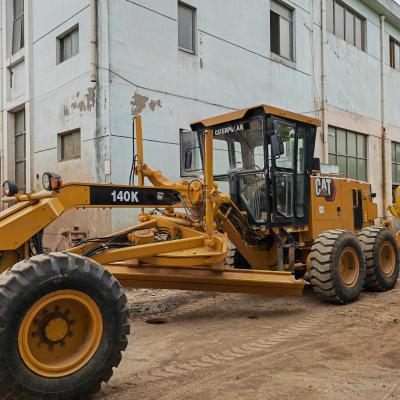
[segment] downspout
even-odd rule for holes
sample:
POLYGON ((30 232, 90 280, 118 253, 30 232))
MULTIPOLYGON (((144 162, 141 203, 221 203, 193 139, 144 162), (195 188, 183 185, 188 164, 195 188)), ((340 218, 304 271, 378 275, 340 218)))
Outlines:
POLYGON ((386 194, 387 186, 386 156, 386 147, 385 106, 385 81, 384 83, 385 75, 384 52, 385 48, 384 44, 385 38, 385 16, 380 14, 380 41, 381 75, 381 145, 382 187, 382 206, 383 216, 385 217, 387 213, 387 198, 386 194))
POLYGON ((326 0, 321 0, 321 104, 322 134, 323 150, 322 159, 324 163, 328 164, 328 131, 327 108, 327 87, 326 64, 326 47, 327 43, 326 38, 326 0))
POLYGON ((95 161, 93 166, 95 173, 95 179, 99 182, 103 182, 103 173, 104 169, 102 166, 102 155, 99 137, 100 135, 100 126, 99 121, 100 109, 99 101, 100 97, 98 79, 98 4, 97 0, 90 0, 90 63, 89 68, 90 80, 94 94, 95 103, 94 116, 94 137, 97 139, 94 141, 95 151, 95 161))
POLYGON ((97 65, 98 53, 97 32, 97 28, 98 24, 97 17, 97 0, 90 0, 90 76, 91 82, 97 82, 97 65))
MULTIPOLYGON (((3 108, 4 110, 3 103, 3 85, 4 63, 4 58, 2 57, 0 68, 0 184, 5 180, 4 171, 4 140, 5 142, 4 133, 4 126, 3 115, 4 117, 3 108)), ((0 25, 1 23, 0 32, 0 54, 3 55, 3 39, 4 31, 2 14, 3 10, 3 6, 0 0, 0 25)), ((0 204, 0 210, 3 208, 2 204, 0 204)), ((1 198, 1 192, 0 195, 1 198)))

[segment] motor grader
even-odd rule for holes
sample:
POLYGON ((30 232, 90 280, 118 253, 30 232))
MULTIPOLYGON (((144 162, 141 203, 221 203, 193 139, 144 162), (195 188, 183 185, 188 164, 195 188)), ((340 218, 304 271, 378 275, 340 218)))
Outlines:
POLYGON ((320 123, 316 119, 265 105, 261 105, 193 123, 191 132, 181 133, 181 180, 173 182, 146 165, 143 153, 141 119, 136 118, 136 145, 134 169, 137 184, 119 185, 84 183, 64 183, 56 173, 44 173, 43 178, 44 191, 36 193, 19 193, 15 182, 5 181, 3 202, 9 205, 0 216, 0 398, 16 391, 38 399, 70 399, 79 395, 85 398, 98 391, 102 382, 109 380, 126 347, 130 328, 127 300, 122 287, 181 289, 288 296, 301 294, 309 279, 314 290, 322 299, 335 303, 348 303, 357 300, 363 288, 384 292, 394 287, 399 273, 399 253, 396 239, 387 227, 374 225, 378 213, 370 184, 321 172, 319 160, 314 157, 316 130, 320 123), (64 253, 44 253, 41 232, 70 208, 141 208, 139 223, 103 237, 86 239, 64 253))

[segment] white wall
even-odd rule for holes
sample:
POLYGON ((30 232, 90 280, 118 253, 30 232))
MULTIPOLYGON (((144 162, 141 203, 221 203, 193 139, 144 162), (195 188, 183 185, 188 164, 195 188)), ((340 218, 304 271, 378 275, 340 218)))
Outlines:
MULTIPOLYGON (((173 180, 179 177, 178 133, 181 128, 188 129, 193 121, 260 103, 264 103, 314 115, 315 101, 312 80, 313 71, 310 28, 312 24, 308 1, 289 2, 294 8, 296 46, 295 51, 296 58, 294 63, 277 61, 269 50, 269 1, 263 0, 252 1, 252 8, 244 1, 216 2, 211 0, 186 2, 197 8, 197 48, 195 56, 178 50, 177 4, 176 0, 131 2, 124 0, 110 1, 110 51, 111 85, 112 183, 127 183, 132 159, 131 130, 133 114, 140 113, 143 117, 145 160, 151 167, 160 169, 173 180)), ((114 218, 114 226, 124 224, 123 212, 114 218)))

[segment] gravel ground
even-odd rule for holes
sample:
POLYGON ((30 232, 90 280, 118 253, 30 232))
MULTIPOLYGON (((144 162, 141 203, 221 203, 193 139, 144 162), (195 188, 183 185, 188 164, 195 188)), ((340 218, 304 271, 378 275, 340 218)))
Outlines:
POLYGON ((344 306, 336 306, 323 303, 308 289, 303 297, 295 298, 277 298, 237 294, 224 294, 163 290, 127 290, 131 310, 132 330, 129 346, 119 367, 110 381, 97 396, 95 400, 179 400, 183 399, 206 400, 216 399, 237 400, 285 400, 308 399, 313 400, 400 399, 400 285, 392 291, 385 293, 364 293, 358 302, 344 306))

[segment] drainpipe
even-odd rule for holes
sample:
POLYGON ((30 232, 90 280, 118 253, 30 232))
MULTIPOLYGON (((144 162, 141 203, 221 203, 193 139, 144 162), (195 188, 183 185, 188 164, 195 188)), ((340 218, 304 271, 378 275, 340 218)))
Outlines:
POLYGON ((90 0, 90 76, 91 82, 97 82, 97 62, 98 54, 97 33, 97 28, 98 24, 97 17, 97 0, 90 0))
POLYGON ((326 65, 326 47, 327 43, 326 38, 326 0, 321 0, 321 105, 322 127, 322 131, 323 151, 322 158, 324 163, 328 163, 328 131, 327 108, 327 88, 326 65))
POLYGON ((381 140, 381 146, 382 180, 382 206, 383 216, 386 216, 387 212, 387 198, 386 194, 387 188, 387 182, 386 159, 386 144, 385 111, 385 81, 384 83, 385 75, 384 53, 385 47, 384 43, 385 41, 385 16, 380 14, 380 41, 381 75, 381 140))
MULTIPOLYGON (((4 173, 4 143, 5 139, 4 136, 4 132, 3 125, 4 127, 3 115, 4 117, 3 108, 3 85, 4 63, 4 58, 2 57, 0 68, 0 184, 5 180, 4 173)), ((4 30, 2 14, 3 10, 3 5, 1 1, 0 4, 0 55, 3 56, 3 37, 5 29, 4 30)), ((0 210, 2 209, 2 205, 0 203, 0 210)))

